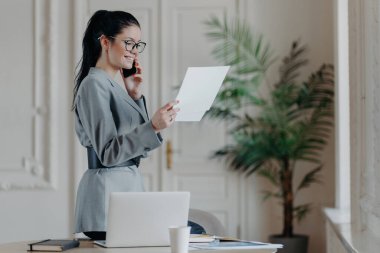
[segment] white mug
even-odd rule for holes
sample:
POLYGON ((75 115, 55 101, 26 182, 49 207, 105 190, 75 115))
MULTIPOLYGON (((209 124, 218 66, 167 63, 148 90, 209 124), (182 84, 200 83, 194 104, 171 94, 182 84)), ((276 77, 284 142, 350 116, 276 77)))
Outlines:
POLYGON ((191 227, 187 226, 171 226, 173 227, 169 227, 170 240, 171 252, 174 253, 188 253, 189 240, 191 227))

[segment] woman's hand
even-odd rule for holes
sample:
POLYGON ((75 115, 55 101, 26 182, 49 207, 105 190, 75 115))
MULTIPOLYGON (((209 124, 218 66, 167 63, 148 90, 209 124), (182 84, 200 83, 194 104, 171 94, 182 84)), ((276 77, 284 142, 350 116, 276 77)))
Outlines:
POLYGON ((137 100, 141 98, 142 94, 142 85, 141 85, 143 80, 142 73, 142 68, 138 60, 138 58, 135 58, 135 66, 137 70, 136 73, 126 78, 124 78, 122 69, 120 70, 125 87, 128 93, 132 98, 132 99, 137 100))
POLYGON ((172 108, 180 102, 177 100, 178 101, 173 101, 168 103, 157 111, 155 113, 152 118, 152 124, 155 131, 157 132, 166 128, 167 128, 172 125, 175 120, 177 113, 180 109, 178 108, 172 108))

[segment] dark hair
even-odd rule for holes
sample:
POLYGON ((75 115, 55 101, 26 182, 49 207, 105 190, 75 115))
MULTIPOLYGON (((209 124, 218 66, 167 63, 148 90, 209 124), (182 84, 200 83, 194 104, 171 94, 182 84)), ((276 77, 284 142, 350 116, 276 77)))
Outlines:
MULTIPOLYGON (((83 53, 81 59, 77 65, 76 69, 80 66, 79 72, 77 74, 75 78, 75 84, 73 92, 73 97, 72 110, 76 109, 75 108, 75 99, 79 88, 82 81, 88 74, 91 67, 94 67, 101 54, 101 47, 99 37, 104 34, 108 37, 115 36, 120 33, 122 29, 134 25, 140 27, 139 23, 135 17, 129 13, 122 11, 117 11, 97 10, 93 15, 88 22, 87 27, 85 31, 82 43, 82 47, 83 53)), ((109 39, 113 40, 112 38, 109 39)))

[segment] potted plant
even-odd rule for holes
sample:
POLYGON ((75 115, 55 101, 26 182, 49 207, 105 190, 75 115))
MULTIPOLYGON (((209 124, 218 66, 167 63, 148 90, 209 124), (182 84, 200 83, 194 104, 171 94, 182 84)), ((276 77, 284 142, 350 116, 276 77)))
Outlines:
POLYGON ((205 22, 209 30, 207 36, 218 43, 212 53, 226 65, 232 65, 229 73, 211 109, 207 114, 211 118, 229 121, 231 128, 228 133, 232 136, 232 143, 222 147, 214 153, 214 157, 219 157, 225 159, 229 167, 234 170, 243 172, 248 176, 255 173, 269 180, 274 188, 264 191, 264 199, 271 197, 279 199, 283 210, 283 229, 281 234, 271 236, 270 241, 284 243, 285 248, 279 252, 307 252, 307 237, 294 234, 294 220, 302 220, 311 209, 312 203, 304 203, 295 205, 296 194, 313 183, 320 182, 319 173, 323 166, 320 155, 328 140, 333 124, 334 74, 332 65, 324 64, 305 81, 298 81, 301 69, 309 61, 305 58, 306 48, 297 41, 292 44, 288 55, 284 57, 280 65, 278 78, 272 83, 268 82, 268 73, 275 60, 269 45, 265 44, 262 36, 254 37, 246 23, 236 20, 228 24, 226 18, 222 21, 214 17, 205 22), (304 177, 300 182, 295 182, 295 174, 303 169, 304 177), (299 161, 305 161, 313 164, 313 168, 296 166, 299 161))

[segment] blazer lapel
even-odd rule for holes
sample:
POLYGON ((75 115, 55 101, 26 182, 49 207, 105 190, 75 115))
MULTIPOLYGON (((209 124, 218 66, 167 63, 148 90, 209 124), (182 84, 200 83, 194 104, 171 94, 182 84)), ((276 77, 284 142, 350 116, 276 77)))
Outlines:
POLYGON ((147 116, 146 115, 142 110, 131 97, 127 94, 124 97, 123 95, 124 100, 128 102, 131 106, 137 110, 143 118, 146 123, 148 120, 147 116))
POLYGON ((116 84, 111 81, 110 79, 112 86, 117 89, 118 89, 117 93, 122 96, 123 99, 135 109, 136 109, 143 118, 146 123, 148 120, 147 116, 146 115, 142 110, 136 103, 127 93, 126 91, 121 88, 119 84, 116 83, 116 84))
POLYGON ((147 116, 143 111, 129 95, 125 90, 105 72, 102 70, 98 68, 92 67, 90 70, 91 73, 95 73, 101 75, 102 75, 107 78, 113 88, 117 89, 119 90, 115 92, 117 93, 128 103, 135 109, 138 111, 143 118, 146 123, 148 120, 147 116))

